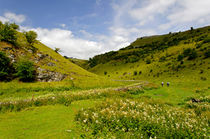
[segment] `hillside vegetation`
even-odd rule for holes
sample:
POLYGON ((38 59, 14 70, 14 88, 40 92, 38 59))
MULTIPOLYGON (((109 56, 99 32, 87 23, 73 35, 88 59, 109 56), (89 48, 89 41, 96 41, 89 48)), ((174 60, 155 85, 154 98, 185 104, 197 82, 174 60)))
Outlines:
POLYGON ((169 79, 168 81, 177 79, 184 80, 199 80, 209 82, 210 57, 210 26, 196 29, 191 28, 191 30, 183 32, 171 33, 165 35, 161 35, 146 37, 139 38, 127 47, 123 48, 118 51, 114 51, 99 55, 94 57, 89 60, 89 71, 94 73, 112 78, 119 79, 128 79, 151 80, 160 80, 169 79))
POLYGON ((40 81, 59 81, 64 79, 68 79, 73 78, 71 79, 90 77, 95 77, 97 76, 85 70, 66 59, 62 56, 40 42, 36 40, 33 41, 35 42, 30 41, 30 37, 28 40, 27 35, 28 32, 24 33, 18 32, 18 25, 14 30, 11 26, 14 24, 5 23, 7 24, 1 24, 2 28, 3 28, 1 32, 4 32, 8 33, 9 31, 6 32, 4 28, 6 28, 7 25, 13 32, 14 33, 8 35, 8 36, 12 36, 14 37, 11 42, 11 39, 4 38, 0 39, 0 51, 6 53, 6 54, 9 58, 11 62, 15 64, 22 60, 27 60, 32 62, 35 66, 37 74, 37 80, 40 81))
POLYGON ((210 116, 210 100, 209 63, 210 27, 202 28, 181 33, 172 33, 165 35, 139 38, 129 46, 118 51, 96 56, 88 61, 64 57, 57 53, 59 48, 53 50, 36 40, 37 34, 32 31, 22 33, 18 31, 18 26, 14 24, 5 23, 7 24, 0 24, 0 81, 0 123, 0 138, 209 138, 210 116), (170 82, 170 85, 166 85, 165 82, 170 82), (159 83, 164 82, 163 86, 159 83), (88 69, 88 71, 80 67, 88 69))

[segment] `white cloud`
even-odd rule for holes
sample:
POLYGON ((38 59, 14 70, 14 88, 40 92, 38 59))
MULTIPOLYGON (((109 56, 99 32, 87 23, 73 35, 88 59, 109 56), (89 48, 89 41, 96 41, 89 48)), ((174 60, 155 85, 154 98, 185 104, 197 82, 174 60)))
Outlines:
POLYGON ((172 7, 172 8, 171 12, 167 14, 167 16, 168 22, 160 26, 161 30, 162 28, 162 26, 165 26, 168 27, 163 29, 167 29, 173 26, 183 26, 189 24, 200 25, 204 25, 202 24, 208 25, 210 22, 210 1, 208 0, 201 0, 197 1, 187 0, 177 0, 176 2, 176 6, 172 7))
POLYGON ((139 25, 144 25, 150 21, 154 20, 155 16, 157 16, 159 14, 163 14, 167 11, 169 7, 175 3, 175 0, 147 0, 149 1, 144 1, 140 7, 139 8, 135 8, 129 11, 130 16, 136 20, 137 20, 139 21, 139 25))
POLYGON ((65 28, 66 26, 66 24, 59 24, 60 27, 65 28))
POLYGON ((101 52, 101 46, 100 44, 96 42, 78 38, 74 36, 72 32, 70 30, 66 30, 57 28, 51 29, 52 30, 41 28, 37 28, 35 29, 31 29, 38 33, 38 39, 42 41, 41 42, 53 49, 56 48, 60 48, 62 52, 62 54, 67 56, 79 58, 86 59, 95 55, 101 52))
POLYGON ((18 15, 14 13, 8 12, 6 12, 6 14, 5 12, 3 16, 0 16, 0 20, 3 22, 14 22, 19 24, 24 22, 26 19, 26 17, 24 15, 20 14, 18 15))
POLYGON ((89 39, 93 38, 93 34, 90 33, 85 30, 80 30, 79 32, 85 37, 83 38, 89 39))

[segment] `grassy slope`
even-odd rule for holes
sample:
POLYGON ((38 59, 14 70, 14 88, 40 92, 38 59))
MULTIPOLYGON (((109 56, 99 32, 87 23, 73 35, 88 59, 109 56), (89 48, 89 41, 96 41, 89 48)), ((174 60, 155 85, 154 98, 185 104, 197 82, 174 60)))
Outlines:
MULTIPOLYGON (((134 63, 125 63, 122 61, 112 61, 99 65, 90 70, 100 75, 104 75, 104 71, 108 71, 109 78, 121 79, 125 80, 129 79, 148 80, 160 84, 160 81, 171 81, 171 87, 160 87, 157 89, 145 89, 143 93, 136 95, 126 95, 123 93, 116 97, 120 99, 142 99, 142 101, 147 101, 147 98, 155 99, 157 103, 166 103, 176 107, 179 106, 184 106, 188 97, 196 97, 204 96, 209 94, 209 72, 208 68, 209 64, 209 59, 204 59, 203 56, 191 61, 184 59, 184 64, 186 67, 176 71, 171 70, 168 66, 176 65, 180 63, 174 60, 183 48, 195 47, 194 43, 185 44, 182 42, 177 46, 173 46, 163 51, 165 52, 159 51, 153 54, 154 59, 151 64, 145 64, 145 61, 141 60, 134 63), (158 62, 161 56, 166 54, 171 56, 167 57, 166 61, 162 62, 158 62), (142 71, 142 74, 134 76, 133 71, 142 71), (201 77, 206 77, 208 80, 201 80, 201 77), (157 73, 161 73, 162 73, 157 78, 157 73), (169 62, 173 64, 171 65, 167 66, 169 62), (202 68, 203 73, 199 73, 202 68)), ((105 100, 103 99, 92 99, 91 97, 81 101, 73 101, 71 105, 67 107, 61 105, 57 105, 27 108, 25 110, 18 112, 14 112, 0 113, 0 134, 2 138, 70 138, 77 137, 82 133, 87 132, 80 129, 74 121, 75 115, 79 109, 93 107, 105 100)), ((20 83, 16 81, 8 83, 0 83, 0 99, 3 100, 7 99, 10 100, 30 98, 34 95, 36 97, 53 93, 77 93, 84 89, 103 87, 124 85, 130 83, 118 83, 111 81, 106 78, 100 78, 95 75, 89 77, 82 71, 82 75, 76 74, 75 75, 78 79, 73 82, 68 81, 47 83, 20 83)), ((57 57, 57 54, 45 47, 41 48, 43 53, 50 51, 50 57, 57 57)), ((101 98, 113 99, 116 96, 112 96, 107 95, 99 96, 101 98)), ((122 54, 133 50, 129 49, 127 50, 121 50, 122 54)), ((35 44, 37 48, 42 47, 41 44, 35 44)), ((148 54, 144 59, 148 57, 151 58, 151 54, 148 54)), ((57 69, 62 72, 65 72, 65 69, 57 69)), ((60 56, 61 61, 66 62, 60 56)), ((197 52, 203 54, 202 50, 197 52)), ((89 92, 83 92, 84 95, 89 92)), ((92 90, 90 91, 94 92, 97 90, 92 90)), ((145 40, 149 41, 147 37, 145 40)), ((45 67, 50 69, 52 67, 45 67)))
POLYGON ((21 59, 28 59, 34 62, 37 69, 40 68, 46 70, 43 72, 47 72, 51 71, 55 73, 59 73, 67 75, 66 79, 61 82, 42 83, 38 82, 34 83, 25 83, 19 82, 15 80, 11 82, 3 83, 5 82, 0 82, 0 99, 19 99, 27 97, 35 96, 44 95, 51 93, 58 93, 71 90, 82 90, 94 88, 104 88, 106 87, 121 86, 129 83, 122 83, 113 81, 104 77, 101 77, 90 72, 82 68, 77 65, 72 63, 70 60, 65 58, 50 48, 38 41, 35 42, 32 48, 28 43, 26 39, 24 34, 20 32, 17 32, 17 44, 18 45, 14 46, 6 42, 0 42, 0 51, 4 51, 9 57, 13 57, 17 61, 21 59), (50 67, 49 63, 53 63, 54 65, 50 67))
POLYGON ((22 33, 18 33, 18 41, 17 39, 18 48, 16 48, 13 46, 9 44, 4 42, 0 42, 0 51, 4 51, 4 48, 7 47, 11 48, 10 50, 6 50, 6 53, 9 54, 14 54, 17 59, 21 58, 25 58, 30 59, 35 62, 37 59, 41 59, 36 63, 36 66, 40 67, 47 70, 52 71, 58 72, 64 74, 66 74, 74 78, 80 78, 84 76, 92 77, 96 77, 97 76, 85 70, 66 59, 62 56, 43 44, 38 41, 34 44, 34 47, 38 50, 34 53, 28 52, 33 49, 28 45, 26 40, 23 34, 22 33), (55 66, 49 66, 46 64, 50 63, 50 62, 55 64, 55 66), (42 54, 44 58, 41 58, 37 55, 42 54))
MULTIPOLYGON (((155 81, 153 82, 162 81, 172 81, 176 82, 180 81, 187 82, 209 82, 210 74, 209 70, 210 66, 210 58, 204 58, 204 53, 209 50, 210 43, 203 43, 204 40, 196 41, 204 35, 206 39, 210 38, 210 27, 206 27, 198 30, 194 30, 195 34, 191 36, 192 32, 189 31, 173 35, 173 34, 169 35, 155 36, 143 38, 138 39, 129 46, 125 48, 118 51, 114 54, 115 60, 113 59, 109 61, 97 65, 89 70, 90 71, 99 75, 104 75, 104 72, 107 72, 106 76, 117 79, 133 79, 155 81), (187 57, 183 59, 183 64, 177 60, 177 56, 183 52, 183 50, 188 48, 195 49, 198 55, 197 59, 190 60, 189 61, 187 57), (146 51, 148 48, 144 46, 149 44, 149 45, 153 43, 155 47, 159 42, 161 42, 165 39, 163 38, 167 38, 168 42, 174 39, 179 38, 187 38, 182 40, 176 45, 168 46, 162 43, 167 46, 160 45, 159 48, 155 48, 151 52, 150 50, 146 51), (145 50, 145 52, 141 58, 136 62, 130 63, 132 62, 126 62, 121 58, 115 58, 120 55, 125 57, 130 58, 134 52, 142 51, 145 50), (166 57, 166 60, 160 61, 160 57, 166 57), (147 59, 151 60, 151 64, 146 64, 147 59), (200 79, 203 77, 207 79, 204 81, 200 79), (160 47, 167 47, 162 49, 159 50, 160 47), (198 48, 198 44, 203 44, 198 48), (134 72, 137 72, 137 75, 134 75, 134 72), (189 35, 190 37, 185 37, 189 35), (138 73, 141 72, 141 74, 138 73)), ((102 57, 106 57, 106 54, 103 54, 102 57)))
POLYGON ((85 69, 89 68, 88 67, 88 60, 79 59, 75 58, 69 58, 70 61, 75 64, 85 69))

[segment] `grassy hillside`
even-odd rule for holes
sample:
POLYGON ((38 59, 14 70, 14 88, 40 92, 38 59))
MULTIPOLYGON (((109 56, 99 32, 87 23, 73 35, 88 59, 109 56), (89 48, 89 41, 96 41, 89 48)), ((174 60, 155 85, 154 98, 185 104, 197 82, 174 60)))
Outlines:
POLYGON ((34 43, 33 47, 29 46, 26 41, 23 34, 22 33, 18 33, 18 47, 14 47, 13 45, 6 42, 0 42, 0 51, 2 51, 6 53, 10 58, 16 62, 20 59, 28 59, 34 62, 38 70, 37 69, 38 72, 43 69, 43 72, 57 72, 67 76, 66 78, 71 78, 69 77, 76 78, 91 77, 95 77, 97 76, 85 70, 66 59, 62 56, 40 42, 36 40, 36 43, 34 43))
POLYGON ((88 60, 79 59, 75 58, 70 58, 66 57, 64 58, 68 59, 73 63, 83 68, 84 69, 88 69, 89 68, 88 64, 88 60))
POLYGON ((157 81, 166 79, 167 80, 175 80, 196 81, 209 82, 209 78, 210 60, 209 56, 210 54, 210 27, 208 26, 206 27, 197 29, 193 29, 188 31, 175 33, 171 33, 164 35, 145 37, 139 38, 129 46, 121 49, 115 52, 111 52, 93 57, 89 62, 89 66, 93 67, 88 70, 94 73, 112 78, 119 79, 129 79, 148 80, 157 81))
MULTIPOLYGON (((33 45, 29 44, 23 33, 17 32, 17 41, 6 38, 7 41, 0 41, 0 50, 6 53, 11 62, 14 66, 23 59, 32 61, 35 65, 37 73, 37 79, 42 82, 34 82, 28 83, 20 82, 18 77, 9 82, 0 82, 0 138, 209 138, 210 116, 210 109, 209 105, 210 101, 209 62, 209 27, 198 30, 192 30, 188 32, 140 38, 129 46, 116 52, 112 52, 94 57, 87 62, 82 60, 65 58, 38 41, 34 41, 33 45), (74 64, 74 63, 88 68, 95 73, 89 72, 74 64), (160 86, 162 81, 171 83, 170 86, 160 86), (95 74, 96 73, 104 76, 99 76, 95 74)), ((0 52, 1 65, 9 61, 0 52)), ((0 70, 0 76, 4 71, 4 65, 0 70)))

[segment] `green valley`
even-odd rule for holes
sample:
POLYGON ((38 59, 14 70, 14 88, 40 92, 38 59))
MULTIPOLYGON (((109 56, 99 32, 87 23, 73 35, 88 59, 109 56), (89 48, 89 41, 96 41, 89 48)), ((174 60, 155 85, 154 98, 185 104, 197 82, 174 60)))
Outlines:
POLYGON ((58 49, 53 50, 37 40, 37 35, 35 31, 21 32, 18 25, 9 23, 4 24, 0 22, 0 130, 0 139, 13 138, 210 138, 210 79, 210 26, 181 32, 170 33, 165 35, 149 36, 139 38, 128 46, 117 51, 113 51, 92 57, 88 60, 83 60, 60 55, 58 49))

